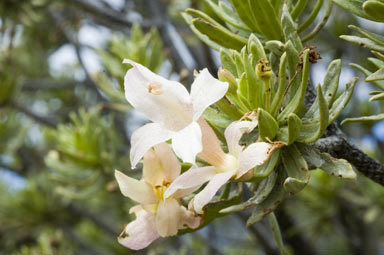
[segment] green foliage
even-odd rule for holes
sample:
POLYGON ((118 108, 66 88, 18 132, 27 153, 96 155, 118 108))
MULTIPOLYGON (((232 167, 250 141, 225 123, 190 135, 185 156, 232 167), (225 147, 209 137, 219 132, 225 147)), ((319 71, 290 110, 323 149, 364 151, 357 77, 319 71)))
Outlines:
MULTIPOLYGON (((376 86, 382 90, 384 90, 384 61, 381 59, 384 52, 384 36, 374 33, 353 25, 348 27, 364 37, 344 35, 339 37, 345 40, 360 45, 361 47, 369 49, 378 58, 368 58, 368 61, 372 63, 377 69, 373 71, 368 70, 360 65, 356 64, 350 64, 354 67, 362 72, 366 77, 366 82, 371 82, 376 86)), ((334 1, 343 7, 349 10, 355 14, 364 18, 380 22, 384 22, 382 13, 384 12, 384 2, 373 0, 367 1, 359 1, 353 2, 353 6, 345 1, 334 1)), ((345 119, 342 124, 350 122, 363 121, 376 121, 384 119, 383 113, 378 115, 345 119)), ((384 91, 375 91, 370 94, 373 95, 369 100, 370 101, 380 100, 384 99, 384 91)))
POLYGON ((101 117, 99 112, 95 109, 88 112, 84 110, 80 110, 78 114, 70 113, 72 124, 60 124, 56 130, 48 131, 48 135, 55 141, 55 150, 50 151, 44 160, 47 166, 53 170, 50 178, 61 184, 54 189, 65 197, 75 199, 79 199, 87 197, 99 190, 104 182, 103 179, 108 176, 110 179, 108 172, 111 172, 110 166, 118 166, 117 151, 120 143, 113 126, 111 117, 105 119, 101 117))

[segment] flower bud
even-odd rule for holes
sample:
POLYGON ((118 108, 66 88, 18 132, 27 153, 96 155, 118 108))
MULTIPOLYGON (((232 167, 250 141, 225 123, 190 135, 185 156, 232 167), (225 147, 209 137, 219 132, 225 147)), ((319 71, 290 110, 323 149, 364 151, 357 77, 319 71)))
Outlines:
POLYGON ((272 71, 270 66, 270 62, 269 61, 264 59, 260 59, 256 67, 256 71, 258 78, 265 81, 270 79, 272 75, 272 71))

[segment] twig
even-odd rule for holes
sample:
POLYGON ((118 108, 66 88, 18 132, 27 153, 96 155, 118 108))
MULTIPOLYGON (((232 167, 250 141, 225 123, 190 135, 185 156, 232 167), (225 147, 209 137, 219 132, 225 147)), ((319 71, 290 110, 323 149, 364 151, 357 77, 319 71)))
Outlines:
POLYGON ((30 80, 25 82, 22 86, 23 90, 30 90, 51 89, 72 89, 76 87, 76 85, 84 82, 74 80, 62 81, 57 81, 49 79, 37 79, 35 80, 30 80))
POLYGON ((13 101, 12 101, 8 103, 8 105, 9 107, 14 109, 23 113, 27 116, 39 123, 52 128, 56 128, 57 124, 56 121, 53 120, 39 115, 35 113, 31 110, 24 106, 17 103, 13 101))
MULTIPOLYGON (((326 152, 330 154, 334 157, 344 159, 346 160, 355 166, 357 170, 367 177, 376 182, 384 186, 384 165, 369 156, 350 142, 347 137, 337 125, 336 123, 332 123, 327 129, 322 138, 313 144, 313 146, 323 152, 326 152)), ((309 107, 314 101, 316 97, 316 94, 313 87, 309 84, 307 87, 306 100, 306 106, 309 107)))
POLYGON ((49 12, 53 18, 56 22, 59 27, 62 31, 68 41, 74 46, 76 55, 81 66, 86 76, 85 82, 83 82, 96 92, 97 96, 103 101, 105 101, 103 97, 103 96, 99 90, 97 85, 91 77, 86 66, 85 65, 83 58, 81 55, 81 50, 82 46, 79 42, 77 38, 74 37, 64 23, 64 19, 62 18, 60 14, 51 9, 50 10, 49 12))

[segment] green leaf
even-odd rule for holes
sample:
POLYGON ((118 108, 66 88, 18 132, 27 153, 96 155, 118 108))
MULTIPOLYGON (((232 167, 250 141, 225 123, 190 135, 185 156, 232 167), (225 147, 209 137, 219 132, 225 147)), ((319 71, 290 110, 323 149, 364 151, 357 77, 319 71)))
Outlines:
POLYGON ((249 5, 253 18, 256 22, 260 33, 270 40, 282 40, 281 35, 283 35, 283 30, 280 22, 278 18, 279 17, 275 15, 275 11, 269 0, 260 0, 256 1, 252 0, 248 0, 249 5))
POLYGON ((272 115, 271 115, 267 112, 261 108, 258 108, 257 114, 258 118, 258 121, 259 135, 263 140, 267 140, 265 139, 268 138, 271 140, 273 140, 277 133, 279 127, 278 124, 272 115))
POLYGON ((282 149, 282 160, 284 168, 288 176, 284 182, 284 188, 288 193, 292 195, 302 190, 307 184, 309 180, 310 176, 307 164, 301 153, 294 144, 289 146, 282 149))
POLYGON ((299 136, 302 124, 302 122, 301 120, 296 114, 292 113, 288 116, 288 145, 289 145, 295 142, 298 137, 299 136))
MULTIPOLYGON (((235 61, 237 71, 238 75, 237 78, 241 78, 245 71, 245 69, 242 56, 238 51, 232 51, 234 61, 235 61)), ((244 48, 241 50, 245 51, 246 49, 244 48)))
POLYGON ((210 6, 217 16, 221 18, 224 21, 230 24, 239 29, 243 30, 250 31, 250 28, 242 22, 242 21, 235 11, 230 7, 222 1, 219 1, 217 5, 213 0, 205 0, 210 6))
POLYGON ((263 105, 263 82, 256 77, 256 74, 254 66, 252 65, 252 61, 250 57, 246 52, 246 50, 245 50, 241 53, 243 53, 243 61, 246 75, 247 79, 247 91, 248 101, 250 105, 251 105, 253 109, 257 109, 263 105))
POLYGON ((342 39, 356 44, 357 44, 364 48, 368 48, 368 49, 384 53, 384 46, 381 45, 367 38, 364 38, 356 36, 343 35, 339 37, 342 39))
POLYGON ((359 27, 353 25, 349 25, 348 27, 353 30, 363 35, 369 39, 383 46, 384 46, 384 36, 374 33, 371 32, 363 29, 359 27))
POLYGON ((273 212, 268 215, 269 223, 270 226, 273 234, 274 239, 282 255, 290 255, 291 253, 287 251, 287 250, 284 245, 280 229, 279 225, 274 213, 273 212))
POLYGON ((275 185, 277 178, 277 174, 276 172, 272 172, 268 177, 263 179, 258 185, 255 191, 253 196, 245 202, 244 202, 240 204, 225 208, 220 211, 220 213, 231 213, 241 211, 250 208, 259 204, 263 202, 268 196, 271 192, 275 185))
POLYGON ((246 45, 247 41, 246 39, 231 32, 225 28, 221 26, 215 25, 204 20, 200 18, 196 18, 192 20, 192 25, 201 33, 205 35, 212 41, 226 48, 234 49, 236 50, 240 50, 246 45))
POLYGON ((253 176, 251 180, 256 182, 261 180, 270 175, 275 168, 275 167, 278 162, 280 153, 280 149, 275 149, 277 150, 274 150, 269 160, 264 163, 261 165, 255 167, 253 176))
POLYGON ((253 63, 251 63, 255 66, 260 59, 267 59, 264 49, 263 45, 262 44, 255 34, 251 34, 248 40, 248 44, 247 46, 248 52, 252 54, 253 58, 253 63))
POLYGON ((333 60, 329 65, 328 68, 327 73, 324 79, 323 89, 324 93, 324 97, 325 97, 329 108, 330 107, 331 107, 336 96, 337 91, 338 87, 341 70, 341 61, 341 59, 333 60))
MULTIPOLYGON (((350 66, 354 67, 365 74, 367 77, 373 73, 363 67, 359 65, 355 64, 350 64, 350 66)), ((373 81, 372 83, 381 89, 384 90, 384 81, 373 81)))
POLYGON ((356 118, 348 118, 342 121, 341 123, 342 125, 349 122, 358 122, 375 121, 384 120, 384 113, 381 114, 369 116, 360 117, 356 118))
POLYGON ((326 172, 332 176, 337 176, 344 179, 350 179, 355 180, 357 176, 353 169, 352 165, 343 159, 337 159, 326 153, 319 152, 318 150, 308 145, 304 144, 299 144, 298 146, 303 156, 308 163, 311 167, 313 169, 319 168, 326 172))
POLYGON ((308 16, 305 21, 303 21, 301 25, 299 27, 297 31, 299 33, 300 33, 309 27, 315 20, 322 6, 323 2, 323 0, 317 0, 316 5, 313 9, 311 13, 308 16))
POLYGON ((275 116, 276 116, 279 109, 277 108, 281 107, 282 103, 284 99, 284 93, 286 86, 286 70, 287 54, 285 53, 281 56, 280 61, 279 71, 278 78, 278 88, 273 98, 271 106, 271 113, 275 116))
POLYGON ((244 114, 240 111, 243 109, 240 109, 233 104, 225 97, 223 98, 214 104, 216 105, 219 110, 225 114, 230 117, 234 120, 236 120, 240 119, 243 115, 244 114))
POLYGON ((266 199, 255 207, 252 213, 252 214, 247 221, 246 225, 247 227, 260 221, 261 220, 270 213, 274 211, 277 207, 283 200, 285 196, 286 193, 283 187, 283 183, 285 175, 279 171, 278 174, 277 180, 274 187, 271 192, 266 199))
POLYGON ((203 114, 204 119, 205 119, 215 126, 221 128, 226 128, 229 124, 233 122, 233 119, 232 119, 226 115, 223 114, 219 112, 211 107, 207 107, 203 114))
POLYGON ((300 133, 302 125, 302 121, 301 120, 296 114, 292 113, 291 113, 288 118, 288 126, 283 126, 285 127, 280 128, 277 134, 277 140, 285 142, 289 145, 294 143, 297 139, 300 133))
POLYGON ((348 82, 347 82, 345 91, 336 99, 331 108, 329 111, 329 123, 331 123, 337 119, 335 118, 337 118, 348 103, 353 93, 354 88, 358 79, 356 76, 355 78, 354 78, 348 82))
POLYGON ((290 14, 286 5, 284 5, 282 15, 282 22, 284 30, 285 40, 287 41, 291 41, 295 49, 299 52, 301 51, 303 47, 300 39, 297 32, 297 25, 292 18, 290 14))
POLYGON ((384 61, 383 61, 379 59, 370 57, 369 59, 368 57, 368 61, 378 68, 384 67, 384 61))
POLYGON ((384 100, 384 92, 382 92, 380 93, 375 95, 370 98, 369 101, 370 102, 378 100, 384 100))
POLYGON ((323 134, 329 123, 329 115, 328 106, 323 94, 319 83, 316 88, 317 88, 317 98, 313 106, 319 108, 319 110, 317 114, 313 116, 309 119, 303 122, 303 126, 302 127, 298 138, 297 139, 298 142, 302 142, 307 143, 314 142, 320 138, 323 134))
POLYGON ((188 25, 189 24, 191 29, 196 35, 196 36, 210 47, 218 51, 222 48, 221 45, 218 44, 213 41, 206 35, 202 33, 192 24, 192 20, 193 20, 192 16, 184 12, 180 13, 188 25))
POLYGON ((243 73, 241 76, 239 83, 238 91, 238 95, 239 95, 243 96, 246 100, 247 102, 248 100, 247 101, 248 93, 248 85, 246 73, 243 73))
POLYGON ((252 14, 247 1, 246 0, 242 1, 235 0, 231 0, 231 2, 240 18, 253 32, 260 32, 258 26, 255 21, 252 14))
POLYGON ((294 21, 298 19, 301 13, 302 13, 308 2, 308 0, 298 0, 292 12, 291 13, 292 18, 294 21))
POLYGON ((281 57, 283 54, 285 50, 285 46, 282 42, 275 40, 270 40, 265 43, 265 48, 272 52, 279 57, 281 57))
POLYGON ((293 98, 284 109, 278 116, 278 120, 281 121, 285 121, 288 119, 288 115, 291 113, 297 113, 303 105, 304 98, 307 86, 309 73, 309 51, 310 50, 306 49, 303 54, 303 68, 302 73, 303 73, 299 89, 298 90, 293 98))
POLYGON ((380 80, 384 80, 384 67, 381 68, 374 73, 368 76, 366 79, 367 82, 375 81, 380 80))
POLYGON ((376 0, 369 0, 364 2, 363 7, 364 12, 370 17, 370 19, 377 21, 384 22, 384 3, 376 0))
POLYGON ((366 19, 371 19, 363 10, 362 6, 363 4, 366 0, 333 0, 333 2, 334 2, 343 8, 351 12, 356 15, 366 19))
POLYGON ((292 41, 289 40, 285 45, 285 49, 287 54, 288 60, 288 66, 290 77, 291 78, 295 75, 297 67, 298 62, 299 64, 300 58, 299 53, 294 46, 292 42, 292 41))
POLYGON ((229 88, 228 89, 227 94, 236 95, 237 93, 237 88, 238 88, 236 79, 235 78, 230 71, 229 71, 225 69, 219 68, 218 75, 219 80, 222 81, 226 82, 229 84, 229 88))
POLYGON ((224 49, 220 49, 220 55, 221 63, 224 69, 228 70, 231 73, 236 77, 240 76, 239 75, 237 72, 236 65, 231 55, 228 51, 224 49))

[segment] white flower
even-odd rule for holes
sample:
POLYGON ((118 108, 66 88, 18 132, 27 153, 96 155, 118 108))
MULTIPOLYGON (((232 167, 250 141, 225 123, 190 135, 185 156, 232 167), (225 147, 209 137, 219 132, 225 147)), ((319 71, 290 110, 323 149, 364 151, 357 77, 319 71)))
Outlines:
POLYGON ((171 81, 155 74, 143 66, 125 58, 124 63, 128 63, 133 66, 126 74, 124 83, 125 89, 125 95, 129 103, 153 122, 145 125, 134 132, 131 139, 131 150, 130 154, 132 167, 134 168, 138 162, 149 149, 155 145, 168 140, 172 138, 172 146, 175 153, 179 157, 185 162, 189 162, 194 163, 196 154, 202 150, 201 131, 197 121, 207 107, 221 99, 225 94, 228 88, 228 84, 220 81, 211 76, 207 69, 202 70, 193 83, 191 87, 191 95, 183 85, 175 81, 171 81))
POLYGON ((168 144, 162 143, 155 146, 144 154, 143 179, 139 181, 133 178, 127 176, 116 170, 115 175, 121 191, 123 195, 128 197, 141 204, 131 208, 130 213, 136 213, 136 219, 128 224, 118 239, 121 244, 131 249, 143 249, 160 236, 163 237, 176 235, 178 230, 186 227, 195 228, 200 225, 200 218, 195 216, 192 212, 187 210, 180 202, 180 199, 186 192, 177 192, 165 199, 164 193, 170 184, 180 175, 181 167, 180 163, 168 144))
POLYGON ((239 144, 240 139, 244 133, 252 131, 257 125, 257 121, 240 121, 234 122, 227 127, 224 133, 227 143, 229 153, 225 153, 222 149, 218 139, 209 125, 204 120, 200 120, 199 123, 203 133, 202 137, 203 143, 203 151, 197 155, 199 157, 212 165, 212 166, 193 168, 184 173, 172 183, 165 193, 165 197, 170 197, 176 192, 196 190, 206 182, 209 181, 202 191, 197 194, 191 202, 194 210, 199 214, 203 214, 203 207, 210 202, 220 188, 232 178, 238 179, 246 174, 250 170, 268 160, 274 150, 285 145, 282 143, 273 143, 257 142, 252 144, 245 148, 239 144))

